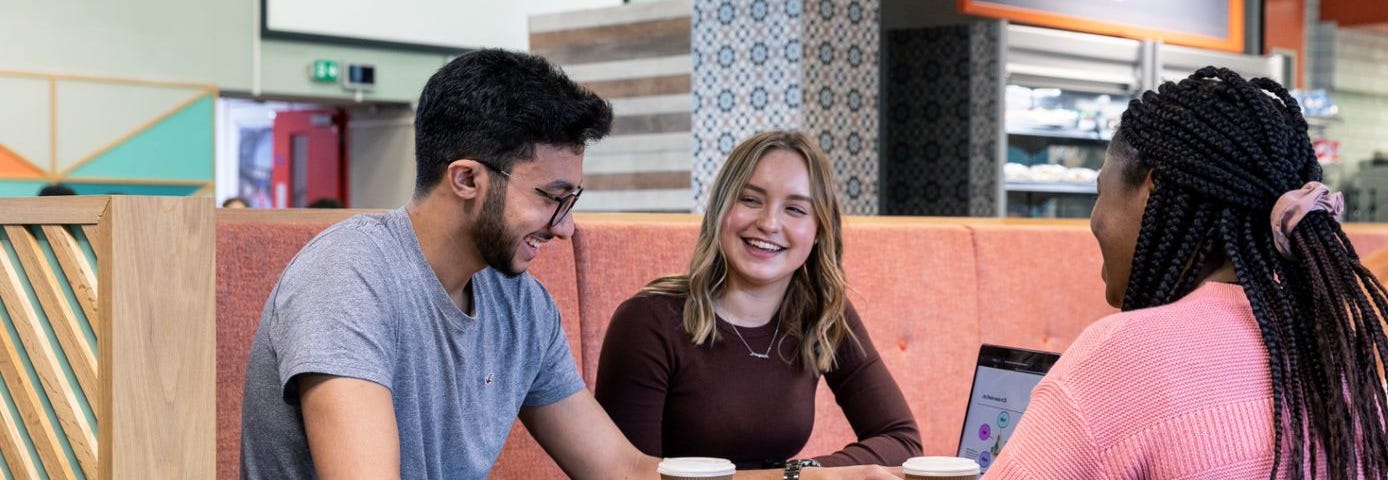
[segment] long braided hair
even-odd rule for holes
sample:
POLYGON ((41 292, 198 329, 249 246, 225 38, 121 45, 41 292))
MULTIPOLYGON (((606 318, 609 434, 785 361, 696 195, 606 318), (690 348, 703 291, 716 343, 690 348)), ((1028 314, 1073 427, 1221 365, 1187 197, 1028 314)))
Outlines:
POLYGON ((1383 368, 1388 342, 1384 335, 1388 298, 1381 283, 1366 269, 1336 219, 1323 210, 1307 214, 1289 235, 1292 259, 1278 254, 1273 242, 1270 212, 1280 196, 1322 176, 1307 134, 1307 124, 1296 101, 1276 82, 1262 78, 1246 80, 1226 68, 1205 67, 1178 83, 1168 82, 1132 101, 1114 138, 1115 147, 1134 154, 1122 176, 1130 185, 1150 172, 1154 183, 1141 224, 1122 307, 1123 311, 1168 304, 1193 291, 1213 263, 1231 263, 1250 303, 1269 356, 1276 449, 1272 478, 1285 461, 1292 467, 1288 478, 1316 477, 1323 470, 1331 478, 1383 478, 1388 475, 1388 437, 1384 423, 1388 411, 1383 368))

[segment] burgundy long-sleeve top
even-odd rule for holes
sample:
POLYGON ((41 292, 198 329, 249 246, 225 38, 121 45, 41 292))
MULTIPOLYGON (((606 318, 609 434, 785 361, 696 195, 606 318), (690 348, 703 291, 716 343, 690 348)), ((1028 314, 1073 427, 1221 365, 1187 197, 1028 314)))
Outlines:
MULTIPOLYGON (((658 457, 707 456, 731 459, 740 468, 759 468, 791 458, 805 446, 813 427, 816 389, 820 376, 795 360, 800 341, 777 332, 776 321, 756 328, 737 328, 718 318, 719 340, 697 347, 682 327, 683 296, 642 293, 624 302, 615 312, 604 339, 596 382, 596 398, 631 442, 644 453, 658 457), (770 348, 770 359, 756 358, 749 353, 765 354, 770 348)), ((846 339, 837 349, 838 368, 823 375, 859 440, 839 450, 816 458, 826 467, 861 464, 898 465, 921 452, 918 429, 902 393, 873 346, 854 308, 849 304, 844 315, 858 342, 846 339)))

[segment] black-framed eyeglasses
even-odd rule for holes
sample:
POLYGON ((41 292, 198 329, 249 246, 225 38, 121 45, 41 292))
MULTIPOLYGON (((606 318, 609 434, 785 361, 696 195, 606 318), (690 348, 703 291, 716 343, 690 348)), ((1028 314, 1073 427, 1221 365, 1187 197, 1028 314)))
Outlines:
MULTIPOLYGON (((556 203, 556 209, 552 215, 548 225, 551 227, 557 226, 569 213, 572 210, 583 190, 583 186, 578 186, 574 191, 562 196, 553 195, 539 187, 533 187, 533 190, 539 195, 556 203)), ((502 170, 486 162, 478 161, 478 163, 504 176, 508 181, 512 178, 510 173, 502 170)))

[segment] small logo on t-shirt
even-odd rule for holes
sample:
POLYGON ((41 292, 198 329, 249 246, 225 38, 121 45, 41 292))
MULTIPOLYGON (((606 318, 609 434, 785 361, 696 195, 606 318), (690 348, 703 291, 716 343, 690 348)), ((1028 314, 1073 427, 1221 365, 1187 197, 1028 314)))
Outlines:
POLYGON ((493 383, 494 381, 494 374, 492 373, 488 373, 484 380, 484 385, 489 385, 493 383))

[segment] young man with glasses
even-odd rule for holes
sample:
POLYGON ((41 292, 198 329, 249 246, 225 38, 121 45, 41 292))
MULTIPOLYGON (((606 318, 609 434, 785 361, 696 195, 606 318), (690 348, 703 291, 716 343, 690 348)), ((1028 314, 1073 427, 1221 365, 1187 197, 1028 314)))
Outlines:
MULTIPOLYGON (((464 478, 486 478, 517 416, 566 472, 576 478, 656 478, 657 459, 643 455, 625 439, 584 386, 573 361, 556 306, 546 290, 525 272, 547 241, 568 239, 575 229, 570 213, 581 192, 583 148, 608 134, 613 116, 607 102, 578 86, 541 58, 498 50, 480 50, 460 56, 432 76, 421 95, 415 119, 417 176, 414 197, 402 208, 385 214, 356 216, 327 229, 308 244, 287 267, 268 299, 251 353, 243 398, 242 478, 464 478)), ((781 471, 752 473, 753 478, 782 478, 781 471)))

